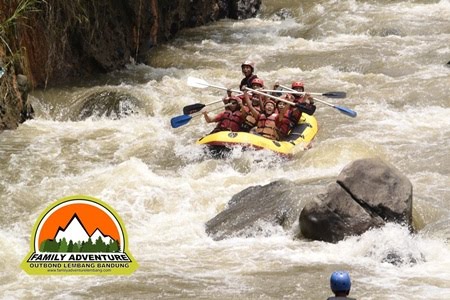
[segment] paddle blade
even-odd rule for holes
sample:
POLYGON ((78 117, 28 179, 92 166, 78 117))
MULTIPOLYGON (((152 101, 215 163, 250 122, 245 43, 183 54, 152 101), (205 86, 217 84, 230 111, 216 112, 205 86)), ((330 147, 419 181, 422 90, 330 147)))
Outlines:
POLYGON ((186 124, 192 119, 192 116, 188 115, 181 115, 179 116, 173 117, 170 122, 171 122, 172 129, 173 128, 177 128, 186 124))
POLYGON ((196 104, 188 105, 183 108, 183 114, 185 115, 189 115, 198 112, 205 107, 205 104, 197 103, 196 104))
POLYGON ((348 116, 353 117, 353 118, 357 116, 357 113, 354 111, 350 109, 344 107, 338 106, 332 106, 337 109, 342 113, 348 116))
POLYGON ((188 85, 192 87, 201 88, 206 88, 210 85, 206 81, 198 78, 192 77, 188 77, 187 82, 188 85))
POLYGON ((329 98, 346 98, 346 92, 334 91, 335 92, 330 92, 324 93, 321 95, 329 98))

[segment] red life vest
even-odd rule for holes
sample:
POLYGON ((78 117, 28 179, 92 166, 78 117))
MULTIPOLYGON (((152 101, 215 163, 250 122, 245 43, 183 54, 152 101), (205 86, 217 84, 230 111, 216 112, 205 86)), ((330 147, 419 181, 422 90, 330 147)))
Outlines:
POLYGON ((291 123, 291 128, 295 127, 298 123, 301 117, 302 113, 298 108, 294 107, 294 108, 289 109, 289 115, 288 117, 291 123))
POLYGON ((233 112, 231 111, 227 110, 217 115, 214 119, 214 121, 218 123, 216 127, 213 131, 213 132, 224 131, 231 131, 236 132, 240 131, 241 125, 243 121, 242 118, 242 113, 238 110, 233 112))
POLYGON ((278 140, 279 138, 276 121, 278 115, 277 113, 273 113, 269 116, 264 115, 266 114, 260 114, 258 120, 256 132, 264 137, 274 140, 278 140))
POLYGON ((285 113, 281 121, 280 120, 277 124, 279 135, 279 136, 281 139, 286 137, 289 133, 292 128, 293 128, 291 119, 290 118, 291 112, 289 108, 285 113))

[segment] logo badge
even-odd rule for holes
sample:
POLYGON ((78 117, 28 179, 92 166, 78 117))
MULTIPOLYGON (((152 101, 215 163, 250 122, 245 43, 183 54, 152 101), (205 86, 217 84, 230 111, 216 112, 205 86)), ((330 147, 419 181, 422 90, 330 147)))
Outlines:
POLYGON ((48 207, 37 220, 33 228, 29 254, 25 258, 21 265, 22 269, 29 274, 34 275, 129 275, 137 269, 138 265, 128 249, 128 241, 126 231, 121 219, 113 209, 101 200, 86 196, 77 195, 60 199, 48 207))

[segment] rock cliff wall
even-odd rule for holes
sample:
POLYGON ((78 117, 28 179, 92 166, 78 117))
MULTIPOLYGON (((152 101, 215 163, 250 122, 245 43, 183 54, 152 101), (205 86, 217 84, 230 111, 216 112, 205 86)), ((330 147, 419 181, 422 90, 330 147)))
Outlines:
POLYGON ((168 40, 183 28, 203 25, 224 18, 241 19, 255 16, 261 6, 261 0, 99 0, 95 1, 19 0, 6 1, 0 0, 0 65, 7 75, 0 79, 0 95, 9 95, 9 101, 0 101, 0 129, 15 128, 23 116, 30 115, 26 99, 21 99, 17 96, 27 94, 19 91, 16 74, 24 74, 28 80, 22 89, 62 84, 74 78, 110 71, 121 68, 132 60, 142 63, 144 58, 155 45, 168 40))

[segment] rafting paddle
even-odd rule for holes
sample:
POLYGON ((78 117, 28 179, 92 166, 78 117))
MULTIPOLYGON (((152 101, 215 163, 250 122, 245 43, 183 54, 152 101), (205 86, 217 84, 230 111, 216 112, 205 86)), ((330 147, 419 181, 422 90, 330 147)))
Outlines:
MULTIPOLYGON (((353 118, 357 116, 357 113, 354 111, 345 107, 335 105, 330 103, 323 100, 318 99, 316 98, 312 98, 316 101, 324 104, 334 108, 338 110, 342 113, 353 118)), ((281 87, 292 92, 296 92, 296 91, 288 87, 281 85, 279 86, 281 87)))
POLYGON ((185 115, 189 115, 198 112, 204 108, 206 106, 221 102, 224 99, 219 99, 221 100, 214 101, 206 104, 198 103, 193 104, 185 106, 183 109, 183 114, 185 115))
POLYGON ((324 104, 334 108, 338 110, 342 113, 348 116, 353 117, 353 118, 357 116, 357 115, 356 111, 354 111, 348 108, 331 104, 331 103, 325 101, 317 98, 312 98, 316 101, 324 104))
POLYGON ((227 91, 235 92, 237 93, 241 93, 241 90, 229 89, 225 87, 211 84, 202 79, 193 77, 188 77, 187 82, 188 85, 192 87, 201 88, 213 87, 227 91))
MULTIPOLYGON (((188 85, 192 87, 201 88, 213 87, 216 88, 241 94, 242 94, 242 92, 238 90, 230 89, 220 86, 211 84, 202 79, 193 77, 188 77, 187 82, 188 85)), ((214 104, 223 101, 223 99, 215 101, 205 104, 199 103, 191 104, 193 105, 188 105, 183 108, 183 114, 187 115, 195 113, 199 111, 205 107, 206 106, 214 104)))
POLYGON ((253 89, 246 87, 244 87, 244 89, 252 92, 253 93, 259 94, 276 100, 281 101, 285 103, 289 104, 293 106, 296 106, 300 108, 301 103, 295 103, 291 101, 278 97, 262 92, 258 90, 253 89))
MULTIPOLYGON (((183 114, 185 114, 186 115, 195 113, 199 111, 205 107, 213 104, 218 103, 224 100, 225 99, 220 99, 206 104, 198 103, 193 104, 185 106, 183 109, 183 114)), ((238 94, 241 95, 242 93, 238 94)))
MULTIPOLYGON (((187 115, 185 114, 174 117, 170 120, 172 128, 177 128, 186 124, 189 123, 192 118, 203 115, 201 114, 203 113, 200 113, 192 115, 187 115)), ((211 110, 212 111, 223 109, 226 107, 230 105, 231 104, 227 104, 227 105, 216 108, 211 110)))
POLYGON ((306 114, 311 115, 313 114, 315 110, 315 106, 313 106, 310 108, 306 107, 305 103, 295 103, 291 101, 262 92, 258 90, 251 89, 247 87, 244 87, 244 89, 251 91, 254 93, 263 95, 270 98, 289 104, 298 108, 301 112, 305 112, 306 114))
MULTIPOLYGON (((310 93, 308 92, 311 96, 312 95, 324 96, 330 98, 344 98, 346 97, 346 93, 345 92, 337 91, 331 91, 333 92, 319 93, 310 93)), ((282 90, 272 90, 264 89, 260 91, 267 92, 286 93, 288 92, 292 94, 306 94, 307 92, 287 91, 286 92, 282 90)))
MULTIPOLYGON (((201 88, 212 87, 228 91, 236 92, 241 93, 241 91, 232 89, 229 89, 225 87, 210 84, 204 80, 202 79, 192 77, 188 77, 187 83, 189 86, 201 88)), ((271 98, 281 101, 282 101, 291 105, 296 106, 296 104, 290 101, 262 92, 246 87, 245 89, 249 91, 255 92, 255 93, 264 95, 271 98)))

